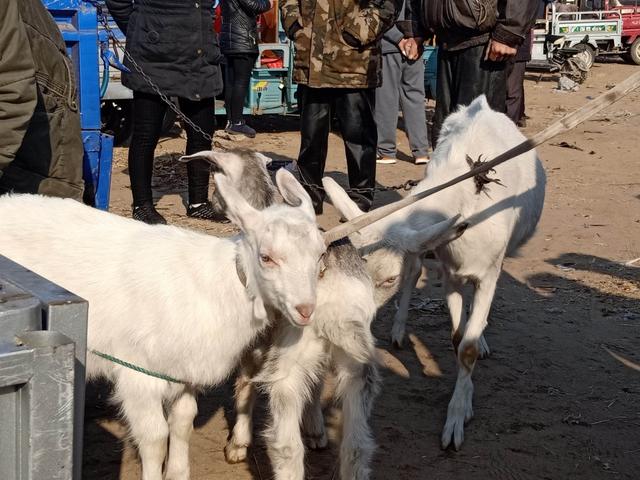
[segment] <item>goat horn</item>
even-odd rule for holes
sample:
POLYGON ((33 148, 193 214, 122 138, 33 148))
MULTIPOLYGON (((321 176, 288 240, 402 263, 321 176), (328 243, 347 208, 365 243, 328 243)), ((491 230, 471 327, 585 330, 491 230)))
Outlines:
POLYGON ((324 240, 327 245, 334 241, 349 235, 403 208, 462 181, 488 171, 500 164, 524 153, 560 134, 572 129, 606 107, 614 103, 640 86, 640 72, 636 72, 618 85, 590 101, 580 108, 556 121, 544 130, 491 160, 474 169, 447 182, 414 195, 408 196, 394 203, 389 204, 359 216, 349 221, 339 225, 324 233, 324 240))

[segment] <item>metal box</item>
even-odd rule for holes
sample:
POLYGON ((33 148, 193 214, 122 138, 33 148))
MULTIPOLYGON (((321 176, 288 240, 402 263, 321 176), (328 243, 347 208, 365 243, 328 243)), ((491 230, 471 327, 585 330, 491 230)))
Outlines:
POLYGON ((0 255, 0 478, 8 480, 52 480, 81 479, 87 319, 88 309, 87 302, 8 259, 0 255))

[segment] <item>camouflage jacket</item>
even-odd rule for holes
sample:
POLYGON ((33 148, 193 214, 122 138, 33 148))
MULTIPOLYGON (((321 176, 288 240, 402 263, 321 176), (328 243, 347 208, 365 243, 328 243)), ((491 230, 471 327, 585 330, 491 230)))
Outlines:
POLYGON ((314 87, 347 88, 374 88, 381 85, 381 59, 380 38, 396 22, 399 0, 281 0, 280 5, 284 29, 288 37, 293 40, 295 45, 294 80, 298 83, 314 87))

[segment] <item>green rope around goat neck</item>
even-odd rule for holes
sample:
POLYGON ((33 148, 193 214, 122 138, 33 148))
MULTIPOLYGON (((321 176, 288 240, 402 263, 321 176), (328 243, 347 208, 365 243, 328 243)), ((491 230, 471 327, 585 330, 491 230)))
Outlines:
POLYGON ((173 383, 182 384, 186 384, 189 382, 182 381, 166 375, 148 370, 128 362, 122 360, 110 355, 92 349, 88 350, 95 355, 138 372, 157 378, 168 381, 173 383))

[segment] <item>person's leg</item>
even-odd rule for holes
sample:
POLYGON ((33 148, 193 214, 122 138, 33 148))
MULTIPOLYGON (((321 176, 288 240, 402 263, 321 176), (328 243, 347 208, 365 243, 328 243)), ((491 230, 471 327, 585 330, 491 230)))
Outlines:
MULTIPOLYGON (((211 98, 196 101, 180 98, 179 103, 184 114, 209 137, 214 136, 215 124, 215 99, 211 98)), ((187 164, 188 182, 188 201, 190 206, 207 203, 210 168, 208 162, 201 160, 192 160, 187 164)), ((184 124, 187 135, 186 155, 212 149, 212 138, 207 138, 201 133, 195 131, 190 125, 184 124)))
POLYGON ((351 189, 371 189, 370 191, 360 192, 350 192, 349 195, 363 211, 368 211, 372 206, 374 194, 373 190, 375 186, 377 131, 374 117, 375 103, 375 89, 347 89, 338 91, 337 88, 334 92, 336 113, 345 147, 350 185, 351 189))
POLYGON ((255 137, 255 131, 246 125, 243 118, 243 111, 253 67, 257 56, 254 54, 248 53, 230 56, 228 59, 232 67, 231 72, 233 76, 233 83, 227 83, 230 91, 227 110, 230 123, 226 130, 229 134, 243 134, 252 138, 255 137))
POLYGON ((506 87, 505 62, 493 62, 484 60, 486 45, 481 45, 458 51, 441 53, 439 57, 436 111, 434 121, 434 140, 439 135, 441 127, 447 115, 453 111, 460 105, 468 105, 478 96, 484 94, 491 108, 500 112, 506 112, 506 87))
POLYGON ((425 106, 424 71, 424 64, 421 59, 414 62, 405 62, 402 68, 402 72, 400 88, 400 103, 403 114, 405 129, 408 137, 411 150, 416 163, 425 163, 429 156, 429 149, 430 145, 428 137, 425 106))
POLYGON ((512 75, 514 78, 513 82, 517 82, 517 88, 516 95, 518 102, 516 116, 517 120, 515 120, 518 126, 522 127, 526 126, 525 103, 524 78, 526 71, 526 61, 519 61, 514 64, 512 75))
POLYGON ((453 73, 456 61, 457 52, 449 52, 444 50, 441 45, 438 49, 437 79, 436 90, 436 103, 433 121, 432 138, 432 144, 436 145, 442 125, 445 119, 453 109, 457 103, 457 99, 454 95, 456 90, 453 73))
POLYGON ((453 73, 456 78, 457 90, 455 94, 457 101, 452 107, 469 104, 477 97, 484 94, 491 108, 500 112, 506 112, 506 101, 507 93, 505 68, 507 62, 491 62, 484 59, 486 45, 479 45, 459 52, 457 62, 453 73))
POLYGON ((133 217, 146 223, 166 223, 165 219, 156 211, 153 205, 151 183, 155 148, 159 139, 164 115, 167 107, 158 96, 134 91, 133 98, 133 131, 128 156, 128 167, 133 199, 133 217))
POLYGON ((390 53, 382 55, 382 62, 383 82, 381 86, 376 89, 375 110, 375 118, 378 136, 377 153, 379 159, 389 159, 389 161, 379 163, 396 163, 390 160, 396 158, 396 138, 398 119, 399 95, 402 58, 400 53, 390 53))
POLYGON ((234 65, 236 56, 230 55, 225 55, 224 76, 224 99, 227 122, 226 126, 229 126, 230 122, 232 106, 233 87, 235 84, 235 72, 234 65))
POLYGON ((300 111, 301 146, 297 164, 301 179, 305 183, 304 187, 310 194, 316 213, 321 214, 324 197, 323 191, 310 185, 321 186, 321 182, 324 171, 331 123, 331 94, 326 89, 318 88, 311 88, 304 85, 298 85, 298 99, 300 111))

